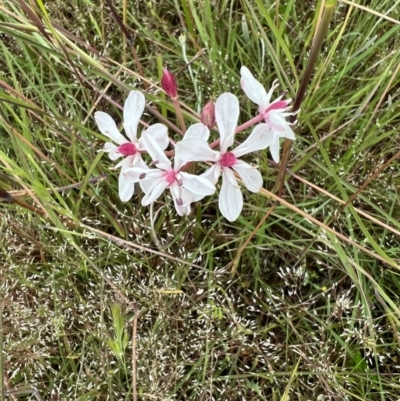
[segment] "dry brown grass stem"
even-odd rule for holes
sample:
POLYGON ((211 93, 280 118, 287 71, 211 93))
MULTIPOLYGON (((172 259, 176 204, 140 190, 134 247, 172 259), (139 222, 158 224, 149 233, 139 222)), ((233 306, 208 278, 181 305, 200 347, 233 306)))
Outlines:
POLYGON ((348 0, 339 0, 339 2, 352 6, 361 10, 365 11, 378 17, 386 20, 396 24, 400 24, 400 21, 393 18, 389 17, 386 15, 378 12, 370 8, 364 6, 358 3, 353 2, 348 0))
POLYGON ((326 225, 313 217, 285 200, 281 198, 277 195, 263 188, 261 190, 262 194, 273 199, 277 201, 284 206, 302 216, 318 226, 322 229, 337 237, 339 239, 364 252, 374 258, 381 261, 387 265, 400 270, 399 266, 393 260, 389 260, 381 256, 357 243, 331 228, 326 225))
POLYGON ((254 229, 246 239, 242 246, 239 248, 234 258, 230 264, 232 267, 231 275, 234 275, 236 271, 236 266, 237 266, 240 259, 241 255, 248 245, 253 237, 255 236, 258 231, 272 213, 276 207, 277 203, 275 202, 268 210, 264 216, 260 220, 257 225, 254 229))
MULTIPOLYGON (((301 182, 336 201, 337 202, 343 205, 347 203, 346 202, 320 187, 314 184, 298 175, 294 174, 289 171, 288 174, 290 174, 292 177, 301 182)), ((368 213, 358 208, 353 208, 357 213, 365 217, 374 223, 390 231, 396 235, 400 236, 400 231, 399 231, 383 222, 372 216, 368 213)))

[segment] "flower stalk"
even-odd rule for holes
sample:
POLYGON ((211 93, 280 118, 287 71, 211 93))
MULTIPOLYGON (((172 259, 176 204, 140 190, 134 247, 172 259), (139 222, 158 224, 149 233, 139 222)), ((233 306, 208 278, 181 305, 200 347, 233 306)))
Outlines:
MULTIPOLYGON (((333 15, 337 0, 326 0, 322 17, 316 31, 307 64, 298 90, 293 105, 293 115, 288 119, 292 124, 296 119, 295 113, 299 110, 303 100, 313 72, 325 38, 333 15)), ((292 143, 290 139, 285 139, 280 167, 277 180, 278 192, 278 196, 281 196, 283 188, 285 174, 287 166, 291 144, 292 143)))

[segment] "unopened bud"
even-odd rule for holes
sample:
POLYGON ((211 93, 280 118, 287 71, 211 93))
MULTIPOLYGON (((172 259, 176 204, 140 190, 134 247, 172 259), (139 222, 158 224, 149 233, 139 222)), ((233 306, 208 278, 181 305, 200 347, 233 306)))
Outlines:
POLYGON ((205 106, 202 112, 201 117, 201 122, 210 129, 214 127, 216 123, 215 110, 215 104, 211 101, 209 101, 205 106))
POLYGON ((177 99, 178 95, 177 90, 177 84, 175 76, 170 72, 169 72, 167 68, 164 68, 163 75, 161 81, 161 85, 164 90, 171 99, 177 99))

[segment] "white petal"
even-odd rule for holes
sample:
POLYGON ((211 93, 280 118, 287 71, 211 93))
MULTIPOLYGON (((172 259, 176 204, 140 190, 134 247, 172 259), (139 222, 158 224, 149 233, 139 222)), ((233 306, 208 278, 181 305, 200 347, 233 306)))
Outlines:
POLYGON ((239 160, 232 168, 237 172, 248 190, 255 193, 259 192, 263 184, 263 180, 261 175, 257 168, 252 166, 245 162, 239 160))
MULTIPOLYGON (((106 152, 110 152, 114 150, 119 148, 120 147, 110 142, 106 142, 104 145, 104 149, 106 152)), ((122 156, 121 153, 120 156, 122 156)))
POLYGON ((190 213, 190 206, 188 209, 188 205, 184 205, 182 197, 182 188, 175 180, 169 187, 174 203, 176 211, 177 211, 178 215, 182 216, 190 213))
POLYGON ((139 167, 143 166, 140 164, 143 163, 144 164, 144 168, 148 168, 146 164, 143 162, 141 154, 137 152, 133 155, 131 155, 126 157, 123 163, 119 163, 122 165, 122 171, 126 170, 128 168, 135 167, 139 167))
MULTIPOLYGON (((156 123, 146 129, 146 134, 150 136, 157 144, 159 146, 161 150, 165 150, 167 147, 169 143, 168 133, 168 129, 165 125, 158 123, 156 123)), ((140 140, 139 141, 141 144, 140 140)))
POLYGON ((205 178, 215 185, 217 182, 221 173, 221 167, 220 163, 216 163, 199 176, 205 178))
POLYGON ((133 161, 133 156, 129 156, 124 158, 113 168, 119 168, 126 169, 127 167, 131 167, 130 162, 132 159, 133 161))
POLYGON ((125 102, 123 111, 124 123, 125 132, 132 142, 136 141, 137 135, 137 128, 145 107, 145 97, 141 92, 137 91, 131 91, 128 96, 125 102))
MULTIPOLYGON (((215 186, 218 180, 221 173, 221 166, 218 162, 208 169, 203 173, 199 176, 207 180, 213 184, 215 186)), ((189 202, 197 202, 205 197, 207 195, 201 195, 195 194, 189 191, 188 192, 193 195, 192 196, 193 199, 189 202)))
POLYGON ((185 162, 198 161, 217 161, 220 157, 220 153, 215 151, 210 148, 208 143, 204 140, 200 138, 188 138, 176 143, 175 148, 177 158, 185 162))
POLYGON ((205 195, 197 195, 185 188, 182 188, 181 194, 182 202, 183 200, 183 205, 187 205, 190 206, 190 204, 204 198, 205 195))
POLYGON ((127 158, 129 161, 129 166, 133 166, 137 167, 148 168, 148 167, 144 161, 143 161, 141 153, 137 152, 132 156, 128 156, 127 158))
POLYGON ((139 182, 143 192, 147 193, 151 186, 154 180, 161 178, 165 173, 164 171, 156 169, 150 169, 143 160, 140 158, 136 163, 135 167, 128 168, 124 170, 124 174, 127 180, 129 180, 132 182, 139 182))
POLYGON ((203 177, 183 172, 180 173, 182 180, 183 187, 194 193, 194 194, 208 196, 206 195, 211 195, 216 191, 215 185, 210 182, 210 181, 203 177))
POLYGON ((149 169, 145 169, 136 167, 131 168, 127 168, 127 169, 123 171, 123 173, 127 180, 131 181, 132 182, 139 182, 142 178, 141 177, 145 176, 147 173, 149 169))
POLYGON ((230 221, 236 220, 240 214, 243 207, 243 199, 241 191, 238 185, 235 177, 232 171, 228 168, 223 168, 223 180, 219 197, 219 208, 223 216, 230 221))
POLYGON ((178 158, 180 157, 175 156, 174 159, 174 169, 176 172, 180 171, 180 170, 186 163, 186 162, 180 159, 178 158))
POLYGON ((151 130, 149 135, 146 129, 142 134, 142 143, 145 149, 149 154, 154 162, 156 162, 157 167, 163 169, 167 169, 171 166, 171 162, 156 141, 151 135, 151 130))
POLYGON ((274 134, 271 130, 270 125, 265 123, 260 123, 253 129, 252 133, 248 136, 246 140, 235 149, 231 152, 237 157, 240 157, 251 152, 257 151, 262 149, 266 149, 269 145, 270 146, 274 138, 274 134))
POLYGON ((174 203, 176 211, 177 211, 178 215, 183 216, 189 215, 191 211, 190 205, 179 205, 174 198, 174 203))
POLYGON ((149 169, 149 168, 142 158, 137 162, 136 167, 142 169, 143 173, 145 173, 147 178, 141 179, 139 181, 140 186, 142 190, 145 194, 150 190, 151 186, 152 183, 155 178, 159 178, 162 177, 165 172, 160 170, 153 169, 149 169), (157 177, 157 173, 156 171, 158 171, 158 175, 157 177))
POLYGON ((225 93, 220 95, 216 102, 215 108, 216 116, 216 121, 219 129, 220 135, 220 146, 221 152, 225 153, 228 147, 229 147, 233 144, 235 131, 237 125, 239 114, 239 104, 238 100, 236 96, 230 93, 225 93))
POLYGON ((99 111, 95 113, 95 120, 101 133, 111 139, 115 142, 120 145, 128 142, 127 140, 119 131, 114 120, 106 113, 99 111))
POLYGON ((192 125, 191 125, 186 132, 183 138, 183 140, 185 140, 189 138, 198 138, 202 139, 206 141, 209 139, 210 132, 208 128, 208 127, 201 123, 196 123, 192 125))
POLYGON ((144 179, 153 181, 157 179, 159 179, 164 176, 165 172, 165 171, 157 169, 151 169, 146 166, 145 168, 141 167, 131 167, 124 170, 124 173, 127 178, 131 180, 138 181, 144 180, 144 179))
POLYGON ((296 138, 294 133, 290 126, 290 124, 287 124, 285 128, 285 138, 292 139, 290 140, 295 140, 296 138))
POLYGON ((139 181, 139 184, 142 190, 146 195, 151 188, 151 186, 153 181, 144 179, 143 179, 139 181))
POLYGON ((178 183, 177 181, 174 181, 169 187, 171 194, 174 200, 177 199, 178 199, 181 201, 182 188, 178 183))
POLYGON ((104 145, 104 149, 106 153, 107 152, 110 159, 113 160, 117 160, 118 158, 122 157, 122 155, 118 150, 119 147, 110 142, 106 142, 104 145))
POLYGON ((281 137, 285 137, 289 139, 295 140, 296 139, 294 134, 289 124, 282 115, 279 111, 275 111, 273 110, 267 114, 268 120, 271 126, 272 131, 273 131, 278 135, 281 137))
MULTIPOLYGON (((271 99, 273 92, 277 87, 278 85, 276 87, 274 84, 268 92, 266 96, 266 104, 261 107, 260 105, 260 113, 262 113, 265 109, 266 108, 271 106, 271 99)), ((280 96, 279 100, 281 98, 280 96)))
POLYGON ((119 176, 119 196, 122 202, 126 202, 130 200, 132 197, 134 193, 135 189, 135 183, 130 180, 127 179, 121 169, 121 172, 119 176))
POLYGON ((123 171, 129 168, 133 167, 138 166, 139 163, 142 162, 144 163, 144 168, 146 168, 147 167, 145 163, 142 161, 142 157, 140 153, 139 154, 138 152, 133 155, 126 156, 126 157, 115 166, 115 168, 117 168, 121 167, 123 171))
POLYGON ((270 152, 273 159, 276 163, 279 163, 280 159, 280 149, 279 136, 274 134, 274 139, 270 146, 270 152))
POLYGON ((206 196, 204 195, 198 195, 194 194, 189 191, 192 195, 191 202, 189 203, 197 202, 201 200, 206 196))
POLYGON ((166 171, 155 168, 153 169, 148 169, 143 171, 146 175, 146 179, 154 180, 157 179, 162 178, 165 174, 165 172, 166 171))
POLYGON ((189 191, 182 187, 176 182, 175 182, 169 186, 171 193, 177 213, 181 216, 189 215, 191 211, 191 204, 194 200, 195 195, 189 191))
POLYGON ((143 196, 142 202, 141 202, 143 206, 146 206, 154 202, 162 194, 169 184, 168 183, 164 178, 158 178, 153 181, 148 191, 144 197, 143 196))
POLYGON ((246 93, 247 97, 259 106, 260 111, 268 106, 269 102, 267 93, 263 85, 258 81, 257 81, 247 67, 242 66, 240 71, 241 75, 241 86, 244 92, 246 93))
POLYGON ((149 169, 148 165, 145 162, 142 158, 140 154, 139 154, 140 156, 136 162, 135 163, 135 167, 145 169, 149 169))
POLYGON ((296 136, 295 136, 293 131, 290 127, 289 124, 286 128, 285 133, 285 138, 290 139, 293 141, 296 140, 296 136))

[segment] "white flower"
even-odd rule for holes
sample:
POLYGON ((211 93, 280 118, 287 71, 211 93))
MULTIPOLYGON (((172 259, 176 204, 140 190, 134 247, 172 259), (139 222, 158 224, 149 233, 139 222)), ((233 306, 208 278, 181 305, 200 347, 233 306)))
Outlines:
MULTIPOLYGON (((144 192, 146 193, 142 200, 142 206, 149 205, 159 198, 166 188, 169 188, 178 214, 182 216, 190 214, 190 205, 193 201, 195 196, 199 196, 203 197, 215 193, 215 185, 208 180, 182 171, 181 170, 185 162, 175 157, 173 167, 171 162, 148 131, 142 133, 142 140, 145 148, 152 158, 157 168, 153 169, 136 167, 126 169, 124 174, 127 178, 135 181, 142 180, 144 192)), ((205 131, 202 124, 196 124, 193 128, 188 130, 187 135, 199 136, 204 138, 205 131)))
MULTIPOLYGON (((106 113, 99 111, 95 113, 95 119, 99 129, 103 134, 111 139, 118 144, 118 146, 109 142, 105 143, 104 150, 108 153, 111 160, 116 160, 121 157, 125 158, 115 166, 122 168, 119 177, 119 193, 120 199, 124 202, 128 201, 133 195, 135 182, 125 177, 123 173, 129 167, 133 166, 146 167, 141 155, 143 148, 142 140, 137 138, 137 128, 145 106, 145 97, 140 91, 131 91, 128 96, 125 102, 123 112, 124 123, 123 123, 126 134, 129 140, 124 137, 119 131, 113 118, 106 113)), ((146 130, 151 133, 154 139, 163 150, 168 146, 168 133, 167 128, 161 124, 154 125, 146 130)))
POLYGON ((224 93, 217 99, 215 108, 216 114, 216 119, 220 134, 220 152, 211 149, 205 139, 201 137, 193 137, 185 138, 176 144, 176 156, 185 162, 196 161, 210 161, 215 163, 201 176, 208 179, 215 184, 222 172, 223 179, 219 199, 219 208, 223 216, 232 222, 237 219, 243 207, 243 196, 232 169, 237 172, 247 189, 255 193, 259 192, 263 181, 261 175, 256 168, 238 158, 248 153, 266 148, 270 145, 273 138, 267 124, 263 123, 256 126, 248 138, 234 150, 228 151, 228 147, 232 146, 239 115, 239 103, 237 97, 230 93, 224 93))
POLYGON ((248 98, 259 106, 259 113, 263 114, 264 120, 267 125, 265 128, 273 135, 273 139, 270 145, 270 151, 273 159, 277 164, 280 160, 279 149, 279 139, 282 137, 295 140, 295 136, 289 124, 285 119, 287 117, 293 115, 293 113, 284 112, 291 100, 281 100, 282 96, 271 102, 271 98, 274 90, 279 86, 274 84, 268 93, 260 82, 256 80, 250 71, 243 65, 240 70, 241 74, 241 86, 248 98))

